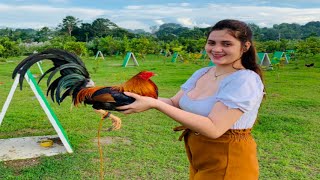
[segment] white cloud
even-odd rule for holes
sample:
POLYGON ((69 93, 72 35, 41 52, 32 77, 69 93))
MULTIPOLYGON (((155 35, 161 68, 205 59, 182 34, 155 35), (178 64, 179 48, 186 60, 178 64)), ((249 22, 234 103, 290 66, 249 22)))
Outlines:
MULTIPOLYGON (((320 8, 299 9, 295 8, 270 7, 268 6, 235 6, 229 7, 221 5, 211 4, 207 10, 207 12, 212 12, 207 15, 211 17, 216 21, 221 19, 230 18, 239 19, 247 22, 251 22, 262 25, 271 27, 274 24, 278 24, 286 22, 287 23, 293 23, 304 24, 310 21, 315 21, 320 19, 320 8), (218 14, 219 16, 215 15, 218 14)), ((196 16, 199 17, 201 16, 196 16)))
POLYGON ((192 22, 191 18, 181 17, 179 18, 177 18, 177 20, 181 25, 185 26, 190 27, 195 25, 193 21, 192 22))
POLYGON ((181 3, 180 5, 184 7, 189 6, 190 6, 190 3, 181 3))
POLYGON ((261 13, 258 13, 258 15, 265 16, 271 16, 273 14, 263 12, 259 12, 261 13))
MULTIPOLYGON (((160 25, 164 23, 180 23, 185 26, 190 27, 194 26, 201 27, 207 27, 212 25, 219 20, 229 18, 238 19, 265 27, 269 27, 275 24, 285 23, 293 23, 304 24, 310 21, 320 21, 320 8, 290 8, 263 6, 254 6, 227 4, 216 4, 218 3, 204 4, 195 6, 188 3, 177 3, 162 5, 152 4, 154 5, 136 5, 126 6, 122 8, 114 8, 111 10, 106 10, 99 8, 80 7, 68 8, 60 8, 35 4, 33 5, 8 5, 0 3, 0 26, 25 28, 44 27, 42 26, 55 27, 62 22, 63 17, 70 15, 85 21, 91 22, 97 18, 107 18, 121 27, 132 29, 143 29, 150 32, 149 26, 160 25)), ((54 0, 59 1, 68 2, 68 0, 54 0)))
POLYGON ((115 22, 118 26, 128 29, 133 29, 131 30, 138 29, 143 29, 148 32, 150 32, 149 25, 143 23, 139 21, 135 21, 133 20, 131 21, 123 21, 115 22))
POLYGON ((0 8, 1 12, 4 11, 8 11, 12 9, 12 7, 4 4, 0 4, 0 8))
POLYGON ((198 24, 195 26, 202 28, 204 28, 212 26, 212 24, 202 23, 198 24))
POLYGON ((125 9, 134 10, 142 9, 142 6, 129 6, 125 7, 125 9))
POLYGON ((53 3, 67 3, 71 0, 48 0, 48 2, 53 3))
POLYGON ((159 19, 153 21, 158 25, 161 25, 165 23, 163 20, 159 19))
POLYGON ((57 8, 49 6, 39 5, 12 6, 0 4, 0 20, 1 18, 0 26, 3 26, 17 28, 37 28, 46 26, 51 27, 55 27, 62 22, 62 19, 69 15, 71 15, 82 20, 93 20, 102 15, 107 13, 108 11, 96 9, 76 8, 57 8))

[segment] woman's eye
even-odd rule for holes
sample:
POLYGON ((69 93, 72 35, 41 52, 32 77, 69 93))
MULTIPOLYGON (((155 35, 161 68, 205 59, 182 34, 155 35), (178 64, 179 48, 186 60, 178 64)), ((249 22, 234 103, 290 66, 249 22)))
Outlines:
POLYGON ((231 43, 223 43, 224 46, 228 47, 232 45, 231 43))

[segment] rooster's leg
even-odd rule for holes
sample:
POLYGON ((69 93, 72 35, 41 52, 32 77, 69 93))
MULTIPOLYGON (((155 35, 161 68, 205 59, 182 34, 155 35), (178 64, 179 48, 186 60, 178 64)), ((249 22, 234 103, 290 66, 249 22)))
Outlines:
POLYGON ((112 127, 108 129, 109 131, 113 130, 117 130, 121 128, 121 119, 118 117, 114 115, 107 111, 103 117, 103 119, 107 118, 109 117, 112 121, 112 127))

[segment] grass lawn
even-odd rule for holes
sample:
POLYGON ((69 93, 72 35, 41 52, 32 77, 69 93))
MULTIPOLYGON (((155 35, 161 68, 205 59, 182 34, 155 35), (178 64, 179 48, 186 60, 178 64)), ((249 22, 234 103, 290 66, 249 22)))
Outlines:
MULTIPOLYGON (((320 72, 319 63, 314 67, 308 68, 303 66, 302 61, 298 70, 294 64, 285 65, 278 70, 265 72, 265 81, 267 92, 267 97, 263 103, 253 133, 258 145, 258 149, 260 165, 260 180, 320 179, 320 136, 319 132, 320 102, 320 72)), ((184 150, 183 142, 177 140, 180 134, 171 130, 178 124, 154 109, 146 112, 126 116, 118 112, 113 113, 122 118, 122 129, 109 132, 105 130, 112 124, 106 121, 101 134, 103 140, 112 138, 113 144, 103 144, 105 179, 188 179, 188 162, 184 150)), ((100 117, 88 106, 82 106, 70 110, 71 101, 69 97, 59 106, 47 98, 63 126, 74 149, 74 153, 26 160, 0 162, 0 179, 99 179, 99 153, 96 141, 100 117)), ((152 78, 159 88, 160 97, 170 97, 178 91, 181 84, 196 70, 207 65, 208 61, 199 60, 197 64, 189 62, 182 63, 180 62, 172 63, 170 58, 148 55, 145 61, 138 59, 140 66, 121 67, 123 57, 106 57, 106 60, 94 60, 94 58, 83 58, 93 80, 99 85, 113 85, 121 83, 141 70, 151 70, 159 75, 152 78)), ((18 137, 56 134, 29 87, 25 81, 23 91, 17 90, 11 103, 4 120, 0 127, 0 139, 18 137)), ((13 82, 11 75, 12 70, 24 57, 16 57, 0 63, 0 108, 2 108, 13 82)), ((52 63, 44 61, 42 65, 43 69, 48 69, 52 63)), ((40 74, 39 68, 35 65, 32 69, 33 74, 40 74)), ((45 93, 46 88, 45 81, 39 84, 45 93)))

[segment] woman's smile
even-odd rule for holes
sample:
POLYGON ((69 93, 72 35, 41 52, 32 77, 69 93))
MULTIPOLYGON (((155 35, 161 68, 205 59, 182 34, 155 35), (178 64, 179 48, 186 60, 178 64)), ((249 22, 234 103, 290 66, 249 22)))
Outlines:
POLYGON ((220 59, 226 55, 224 54, 213 54, 213 58, 218 60, 219 59, 220 59))

